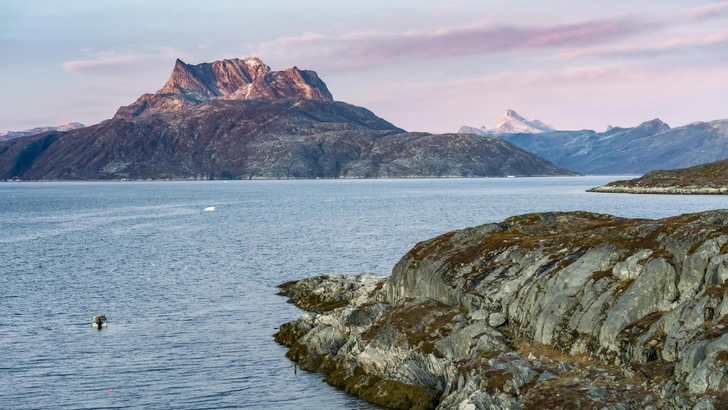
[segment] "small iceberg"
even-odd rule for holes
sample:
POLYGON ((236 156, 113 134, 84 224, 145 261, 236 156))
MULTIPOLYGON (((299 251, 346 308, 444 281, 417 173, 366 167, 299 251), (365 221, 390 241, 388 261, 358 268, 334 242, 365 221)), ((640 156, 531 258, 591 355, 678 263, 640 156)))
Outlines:
POLYGON ((215 208, 213 205, 212 207, 208 207, 203 210, 205 211, 214 211, 215 209, 215 208))

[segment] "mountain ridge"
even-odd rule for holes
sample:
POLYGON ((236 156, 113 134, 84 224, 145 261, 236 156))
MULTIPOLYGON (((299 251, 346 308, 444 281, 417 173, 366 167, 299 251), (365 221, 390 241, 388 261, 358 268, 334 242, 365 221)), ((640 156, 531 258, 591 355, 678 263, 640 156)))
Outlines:
POLYGON ((210 63, 188 64, 177 58, 172 72, 166 83, 155 94, 144 94, 135 102, 127 106, 120 107, 113 118, 129 118, 188 108, 206 102, 218 99, 237 100, 248 100, 263 99, 279 101, 302 99, 325 101, 334 101, 333 97, 325 84, 314 71, 300 70, 295 66, 282 71, 273 71, 257 57, 249 57, 241 60, 237 58, 220 60, 210 63))
POLYGON ((51 131, 66 131, 83 128, 86 126, 79 122, 69 122, 71 123, 63 124, 58 126, 52 127, 36 127, 29 129, 21 131, 10 131, 0 132, 0 141, 10 140, 11 139, 29 136, 43 133, 51 131))
POLYGON ((674 128, 658 119, 653 119, 631 128, 613 127, 601 133, 591 130, 567 131, 557 131, 538 133, 503 134, 498 136, 528 151, 543 157, 557 165, 585 174, 617 175, 622 174, 643 174, 655 169, 670 169, 683 168, 728 158, 728 120, 716 120, 708 122, 697 122, 674 128))
POLYGON ((315 72, 293 68, 274 72, 256 57, 190 65, 178 60, 167 82, 154 94, 144 94, 132 104, 120 108, 113 118, 81 130, 66 132, 52 132, 0 144, 0 180, 205 179, 370 178, 528 176, 577 175, 500 139, 464 134, 408 133, 363 108, 334 100, 326 85, 315 72))

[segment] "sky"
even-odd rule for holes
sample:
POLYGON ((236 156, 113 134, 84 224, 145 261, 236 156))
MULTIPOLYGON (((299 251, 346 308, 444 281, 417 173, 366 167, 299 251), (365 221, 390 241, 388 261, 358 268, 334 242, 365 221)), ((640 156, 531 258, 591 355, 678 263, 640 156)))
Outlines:
POLYGON ((166 82, 177 58, 191 64, 257 55, 275 71, 293 66, 316 71, 327 84, 335 99, 364 107, 407 131, 455 132, 462 126, 493 126, 508 108, 528 118, 541 120, 559 129, 593 129, 602 132, 608 125, 629 127, 658 117, 673 127, 694 122, 728 118, 728 2, 695 0, 469 0, 455 1, 413 0, 268 0, 264 1, 234 0, 187 1, 183 0, 0 0, 0 131, 55 125, 76 121, 91 125, 112 117, 119 107, 133 103, 141 94, 155 92, 166 82))

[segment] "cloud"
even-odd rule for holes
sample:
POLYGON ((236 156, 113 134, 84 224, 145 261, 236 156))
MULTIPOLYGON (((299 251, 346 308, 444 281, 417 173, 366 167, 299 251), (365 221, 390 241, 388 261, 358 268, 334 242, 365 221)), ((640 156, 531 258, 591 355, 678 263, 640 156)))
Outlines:
POLYGON ((627 15, 558 25, 500 25, 485 21, 481 21, 457 27, 445 27, 429 31, 409 31, 396 33, 380 32, 350 33, 338 36, 309 33, 295 37, 286 37, 260 44, 256 54, 267 60, 305 64, 319 69, 340 70, 355 70, 413 61, 517 51, 575 49, 600 46, 644 33, 686 24, 692 24, 728 16, 728 1, 675 14, 658 16, 638 15, 627 15))
POLYGON ((351 69, 372 67, 399 62, 522 50, 584 46, 602 43, 647 29, 655 24, 643 19, 628 16, 623 17, 552 26, 500 26, 484 21, 457 28, 443 28, 430 32, 411 31, 402 33, 352 33, 337 37, 311 33, 298 37, 288 37, 261 44, 257 53, 267 59, 280 60, 289 59, 319 66, 323 63, 329 69, 351 69))
POLYGON ((650 42, 646 45, 632 43, 612 46, 598 46, 567 50, 561 53, 559 57, 568 60, 587 57, 604 58, 635 57, 656 57, 671 54, 698 51, 711 47, 728 45, 728 32, 720 32, 687 37, 670 39, 654 44, 650 42))
POLYGON ((458 6, 454 4, 445 4, 434 9, 432 12, 433 15, 442 14, 454 10, 458 8, 458 6))
POLYGON ((689 11, 685 14, 685 20, 689 22, 696 22, 710 20, 728 16, 728 2, 719 2, 721 3, 716 3, 705 6, 694 8, 689 11))
POLYGON ((171 48, 160 48, 154 53, 145 54, 132 51, 128 51, 120 52, 111 50, 111 51, 92 52, 89 50, 85 50, 89 58, 64 62, 61 65, 65 71, 78 74, 97 73, 107 71, 110 69, 127 67, 136 64, 140 64, 151 60, 179 58, 181 53, 171 48))

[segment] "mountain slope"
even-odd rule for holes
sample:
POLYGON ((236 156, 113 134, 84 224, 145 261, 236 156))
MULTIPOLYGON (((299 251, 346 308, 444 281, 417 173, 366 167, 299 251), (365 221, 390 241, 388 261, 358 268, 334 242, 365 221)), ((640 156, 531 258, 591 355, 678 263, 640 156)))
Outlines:
POLYGON ((521 116, 513 110, 509 109, 500 119, 497 125, 492 128, 483 127, 476 128, 468 126, 464 126, 460 128, 459 132, 464 133, 470 133, 478 135, 495 135, 517 133, 537 133, 554 131, 553 127, 538 120, 528 120, 521 116))
POLYGON ((687 168, 671 170, 652 170, 642 177, 630 180, 612 182, 604 186, 591 189, 590 192, 621 193, 657 194, 728 194, 728 159, 721 161, 699 165, 687 168))
POLYGON ((66 131, 83 128, 86 126, 82 124, 77 122, 73 122, 55 127, 38 127, 21 131, 14 131, 0 132, 0 141, 8 140, 16 138, 39 134, 51 131, 66 131))
POLYGON ((633 128, 613 128, 601 134, 590 130, 574 131, 561 131, 533 134, 507 134, 500 137, 528 151, 543 157, 558 165, 585 174, 643 174, 654 169, 669 169, 682 168, 728 158, 728 120, 720 120, 709 122, 697 122, 681 127, 671 128, 657 118, 633 128))
POLYGON ((522 175, 575 175, 570 171, 560 168, 501 139, 464 134, 433 135, 426 133, 407 133, 363 108, 335 101, 325 85, 314 72, 294 69, 273 72, 257 58, 188 65, 178 60, 168 82, 155 94, 145 94, 132 104, 121 108, 113 118, 88 128, 67 132, 52 132, 0 144, 0 179, 47 180, 117 179, 132 178, 209 179, 309 178, 458 177, 522 175))

